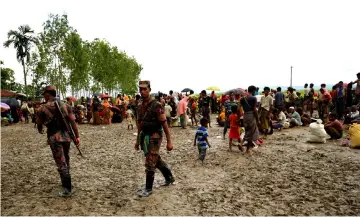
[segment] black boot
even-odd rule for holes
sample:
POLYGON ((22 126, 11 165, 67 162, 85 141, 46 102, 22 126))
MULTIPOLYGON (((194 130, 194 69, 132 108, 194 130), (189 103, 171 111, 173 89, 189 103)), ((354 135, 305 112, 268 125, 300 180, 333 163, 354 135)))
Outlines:
POLYGON ((163 183, 162 186, 167 186, 175 182, 175 180, 173 176, 171 171, 165 163, 164 165, 162 165, 158 168, 161 172, 163 175, 165 179, 164 185, 163 183))
POLYGON ((72 188, 71 179, 70 175, 66 175, 68 176, 61 176, 61 179, 62 185, 64 189, 63 191, 59 192, 59 196, 66 197, 72 196, 71 195, 72 188))
POLYGON ((142 189, 139 193, 138 191, 138 196, 143 197, 147 197, 151 195, 152 194, 152 190, 154 179, 155 172, 153 171, 147 171, 146 174, 146 182, 145 189, 142 189))

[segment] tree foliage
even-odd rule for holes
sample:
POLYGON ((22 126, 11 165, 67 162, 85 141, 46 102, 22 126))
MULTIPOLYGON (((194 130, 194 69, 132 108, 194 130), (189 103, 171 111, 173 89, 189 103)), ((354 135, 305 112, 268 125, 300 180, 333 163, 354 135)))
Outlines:
POLYGON ((55 15, 51 14, 48 19, 43 25, 43 31, 39 33, 36 43, 36 48, 32 53, 28 52, 26 65, 27 69, 26 73, 30 74, 32 78, 31 93, 35 95, 39 88, 45 84, 50 84, 55 85, 63 97, 70 90, 72 94, 83 93, 86 91, 99 92, 123 92, 131 95, 137 91, 137 84, 142 67, 134 57, 130 57, 123 51, 119 51, 117 47, 111 45, 108 41, 100 39, 95 39, 92 41, 83 40, 80 35, 69 23, 67 15, 55 15))
POLYGON ((30 50, 33 44, 35 44, 37 41, 36 37, 33 36, 34 31, 27 25, 23 25, 18 28, 18 30, 10 30, 7 35, 8 40, 4 42, 3 46, 7 48, 13 45, 14 49, 16 49, 16 57, 19 62, 21 62, 22 66, 23 66, 24 82, 25 88, 27 85, 27 71, 25 66, 27 61, 28 62, 29 62, 30 56, 30 50))

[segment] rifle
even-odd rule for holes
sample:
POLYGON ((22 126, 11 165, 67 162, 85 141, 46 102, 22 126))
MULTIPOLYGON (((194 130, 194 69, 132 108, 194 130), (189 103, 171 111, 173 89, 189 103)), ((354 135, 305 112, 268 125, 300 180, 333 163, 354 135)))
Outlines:
POLYGON ((83 157, 84 157, 81 152, 79 148, 76 144, 76 137, 73 129, 71 124, 69 124, 61 110, 59 105, 57 101, 54 101, 55 106, 61 116, 61 119, 66 128, 67 132, 69 133, 70 137, 72 140, 75 146, 79 152, 79 154, 83 157))

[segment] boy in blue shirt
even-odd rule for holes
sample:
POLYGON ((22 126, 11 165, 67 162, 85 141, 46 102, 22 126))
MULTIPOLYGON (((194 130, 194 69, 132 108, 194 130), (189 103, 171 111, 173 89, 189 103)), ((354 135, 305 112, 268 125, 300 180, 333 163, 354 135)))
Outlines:
POLYGON ((211 147, 209 143, 207 138, 208 136, 207 125, 208 127, 208 121, 206 118, 202 118, 200 121, 201 127, 198 128, 196 132, 194 143, 194 146, 198 145, 199 157, 199 158, 202 162, 202 165, 206 155, 206 150, 211 147))

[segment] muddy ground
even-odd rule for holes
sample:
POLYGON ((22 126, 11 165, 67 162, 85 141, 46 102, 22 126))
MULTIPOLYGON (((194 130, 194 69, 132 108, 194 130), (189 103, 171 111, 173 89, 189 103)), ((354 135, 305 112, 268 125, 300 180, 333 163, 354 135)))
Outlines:
MULTIPOLYGON (((217 137, 222 133, 222 128, 216 127, 209 129, 211 148, 208 153, 205 166, 197 160, 197 150, 192 145, 195 128, 184 129, 172 128, 171 133, 175 149, 169 153, 165 150, 165 140, 162 149, 162 157, 171 167, 176 178, 176 185, 164 188, 155 188, 152 196, 148 198, 138 198, 135 193, 145 181, 144 170, 144 159, 142 153, 134 151, 135 131, 127 131, 125 123, 102 126, 80 125, 83 154, 88 158, 83 159, 76 155, 75 149, 71 149, 71 172, 75 192, 71 198, 60 198, 55 195, 60 188, 60 180, 45 136, 38 134, 32 125, 21 124, 1 128, 1 215, 360 215, 360 151, 341 146, 339 141, 331 141, 326 144, 306 144, 308 130, 304 128, 286 130, 267 137, 264 146, 252 151, 251 155, 243 155, 237 150, 231 153, 227 151, 227 142, 217 137)), ((157 171, 155 185, 162 181, 161 173, 157 171)))

